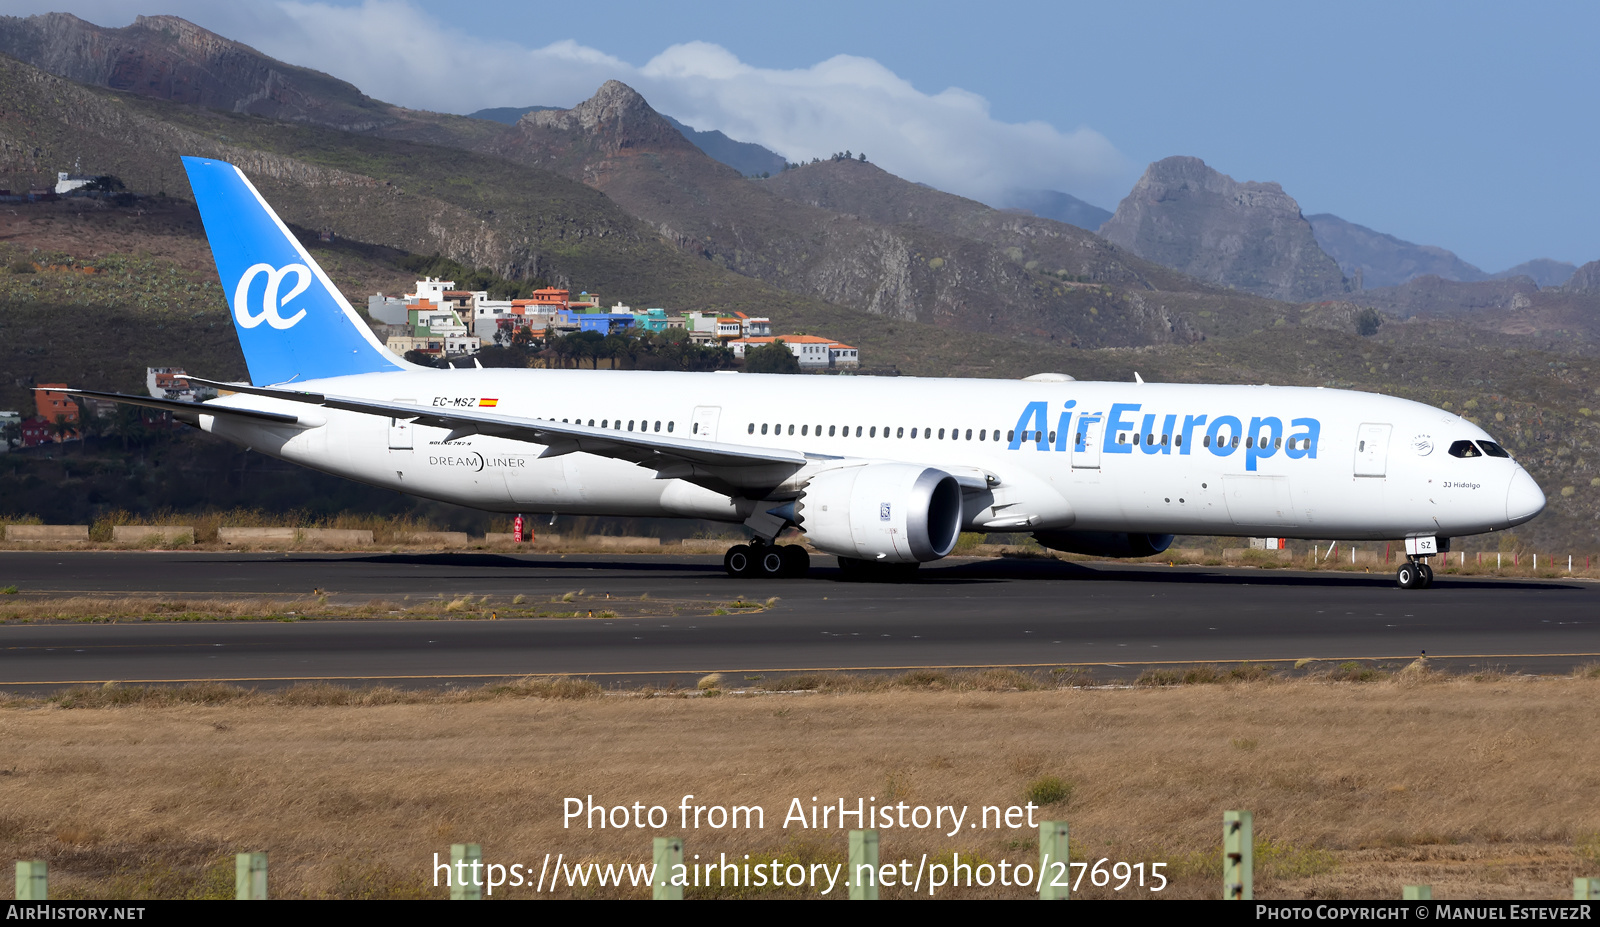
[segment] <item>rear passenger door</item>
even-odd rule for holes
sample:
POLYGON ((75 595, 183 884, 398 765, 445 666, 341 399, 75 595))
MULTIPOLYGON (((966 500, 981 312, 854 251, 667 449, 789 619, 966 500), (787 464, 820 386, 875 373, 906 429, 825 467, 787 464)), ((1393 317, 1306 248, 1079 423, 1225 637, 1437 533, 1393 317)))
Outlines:
POLYGON ((691 436, 705 440, 716 441, 718 420, 720 416, 720 407, 712 406, 701 406, 695 408, 691 436))

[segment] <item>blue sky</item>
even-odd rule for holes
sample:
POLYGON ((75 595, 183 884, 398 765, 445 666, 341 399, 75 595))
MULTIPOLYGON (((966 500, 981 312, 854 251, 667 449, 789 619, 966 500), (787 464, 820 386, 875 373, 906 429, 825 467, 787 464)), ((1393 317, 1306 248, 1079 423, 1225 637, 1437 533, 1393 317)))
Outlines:
POLYGON ((15 15, 62 9, 103 25, 126 25, 136 13, 170 12, 283 59, 344 77, 380 100, 459 113, 486 106, 577 103, 609 76, 637 86, 663 113, 804 159, 851 147, 902 176, 991 201, 1007 185, 1059 188, 1112 210, 1150 160, 1191 154, 1239 180, 1278 180, 1308 214, 1327 212, 1412 241, 1445 247, 1490 272, 1539 256, 1583 263, 1600 257, 1600 177, 1592 166, 1597 122, 1582 103, 1600 71, 1592 46, 1600 11, 1594 4, 1352 3, 841 3, 513 3, 428 0, 245 0, 231 4, 170 0, 155 8, 114 0, 0 0, 0 11, 15 15))

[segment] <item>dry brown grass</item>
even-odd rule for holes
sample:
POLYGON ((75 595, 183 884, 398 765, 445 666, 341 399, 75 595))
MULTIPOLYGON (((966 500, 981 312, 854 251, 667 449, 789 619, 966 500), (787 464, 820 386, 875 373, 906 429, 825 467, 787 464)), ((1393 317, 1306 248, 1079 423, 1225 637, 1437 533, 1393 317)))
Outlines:
POLYGON ((153 596, 78 596, 68 597, 30 596, 11 587, 0 587, 7 597, 0 599, 0 623, 71 622, 233 621, 246 620, 286 621, 365 618, 433 620, 560 618, 599 618, 701 615, 732 609, 755 614, 776 604, 776 598, 760 603, 739 601, 720 603, 696 599, 616 599, 581 591, 551 598, 551 604, 568 607, 528 604, 525 597, 468 596, 397 601, 382 599, 332 602, 326 593, 307 598, 276 598, 249 596, 176 599, 153 596))
MULTIPOLYGON (((81 689, 50 700, 0 699, 0 859, 48 858, 56 897, 212 897, 228 894, 233 851, 268 849, 274 895, 302 897, 436 897, 428 864, 454 842, 482 842, 489 860, 538 865, 545 852, 601 862, 645 861, 652 831, 563 829, 562 798, 676 807, 685 793, 706 804, 762 804, 768 826, 755 832, 684 831, 690 853, 839 861, 845 835, 781 827, 789 801, 864 797, 920 804, 1007 805, 1049 798, 1044 815, 1071 821, 1075 858, 1168 862, 1169 896, 1215 897, 1221 812, 1232 807, 1255 811, 1260 897, 1395 897, 1401 884, 1431 883, 1436 897, 1565 897, 1574 876, 1600 873, 1600 740, 1586 736, 1600 684, 1591 670, 1567 679, 1445 678, 1419 666, 1357 684, 1332 680, 1362 676, 1347 666, 1308 680, 1240 678, 1199 666, 1194 679, 1224 683, 1092 690, 1048 688, 1060 676, 926 671, 893 677, 800 677, 759 682, 783 694, 656 698, 642 692, 605 696, 588 680, 536 677, 468 691, 430 692, 309 685, 269 693, 219 686, 81 689)), ((1037 831, 881 831, 883 859, 950 856, 1029 862, 1037 854, 1037 831)), ((1020 895, 977 888, 948 891, 953 898, 1020 895)), ((643 891, 605 889, 594 896, 639 896, 643 891)))

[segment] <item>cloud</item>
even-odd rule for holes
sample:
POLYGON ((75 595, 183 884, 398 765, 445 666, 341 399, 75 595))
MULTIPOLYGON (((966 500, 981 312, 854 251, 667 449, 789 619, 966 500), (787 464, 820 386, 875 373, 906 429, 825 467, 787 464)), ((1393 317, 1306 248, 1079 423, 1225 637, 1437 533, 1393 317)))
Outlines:
POLYGON ((640 69, 640 89, 655 107, 699 129, 718 129, 736 139, 759 143, 795 161, 846 150, 867 152, 871 160, 897 175, 990 202, 1008 188, 1049 188, 1080 192, 1123 181, 1129 165, 1105 136, 1086 127, 1065 133, 1043 122, 1007 123, 993 119, 986 99, 958 88, 927 95, 873 59, 839 55, 805 69, 775 70, 746 65, 720 46, 698 42, 670 46, 640 69))
POLYGON ((353 83, 371 96, 412 108, 462 113, 495 106, 547 105, 570 106, 590 96, 607 78, 634 71, 630 65, 602 52, 565 39, 534 50, 510 42, 482 40, 445 25, 404 0, 367 0, 357 7, 287 0, 276 4, 291 27, 264 36, 255 47, 285 61, 322 70, 353 83))
MULTIPOLYGON (((330 73, 376 98, 412 108, 461 113, 490 107, 538 105, 571 106, 587 98, 608 78, 635 86, 655 108, 701 130, 720 130, 736 140, 759 143, 796 162, 847 150, 863 153, 890 173, 992 203, 1011 187, 1056 189, 1108 203, 1120 198, 1130 178, 1130 165, 1106 137, 1087 127, 1065 132, 1041 121, 1009 123, 994 119, 986 99, 957 87, 926 94, 873 59, 839 54, 806 68, 774 69, 747 64, 721 45, 691 41, 666 48, 641 67, 570 39, 531 49, 512 41, 480 38, 443 22, 405 0, 365 0, 357 6, 302 0, 217 4, 204 0, 170 0, 166 9, 281 60, 330 73)), ((103 25, 124 25, 132 19, 123 0, 79 0, 79 14, 103 25)), ((23 8, 36 0, 12 0, 23 8)))

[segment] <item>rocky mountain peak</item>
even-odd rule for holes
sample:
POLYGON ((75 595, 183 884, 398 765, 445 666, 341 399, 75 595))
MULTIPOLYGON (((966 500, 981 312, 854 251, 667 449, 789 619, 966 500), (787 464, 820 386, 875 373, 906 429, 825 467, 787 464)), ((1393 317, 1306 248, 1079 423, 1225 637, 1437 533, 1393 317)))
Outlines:
POLYGON ((1110 220, 1101 229, 1102 236, 1144 258, 1200 278, 1277 299, 1305 301, 1347 292, 1348 286, 1337 264, 1320 248, 1296 201, 1275 182, 1238 182, 1208 166, 1199 158, 1178 156, 1152 163, 1110 220))
POLYGON ((1566 283, 1565 288, 1568 292, 1583 293, 1595 293, 1600 292, 1600 261, 1586 263, 1577 269, 1566 283))
POLYGON ((601 149, 612 152, 632 148, 658 150, 694 147, 636 91, 618 80, 607 80, 592 97, 569 110, 544 110, 527 113, 518 123, 525 128, 578 132, 592 136, 601 149))
POLYGON ((277 61, 252 48, 174 16, 139 16, 131 26, 107 29, 63 12, 26 17, 0 17, 0 51, 57 76, 82 83, 179 103, 364 131, 396 120, 387 106, 365 96, 352 85, 323 73, 277 61))
POLYGON ((169 33, 181 44, 193 43, 197 41, 220 41, 230 44, 236 44, 180 17, 170 15, 136 15, 134 27, 169 33))

